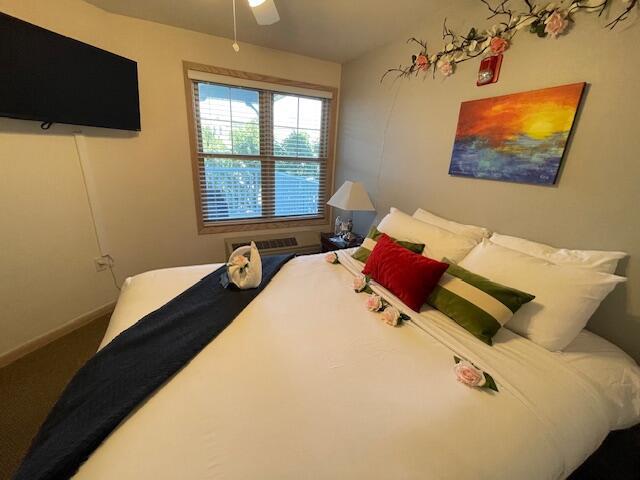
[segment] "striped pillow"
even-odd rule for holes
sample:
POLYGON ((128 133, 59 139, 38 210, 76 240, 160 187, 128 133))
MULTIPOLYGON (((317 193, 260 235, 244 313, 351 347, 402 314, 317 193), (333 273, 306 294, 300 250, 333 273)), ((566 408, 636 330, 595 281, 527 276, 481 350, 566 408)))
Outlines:
MULTIPOLYGON (((361 247, 352 254, 353 258, 361 262, 365 263, 383 233, 378 230, 375 226, 372 226, 362 244, 361 247)), ((422 254, 425 247, 425 245, 406 241, 399 241, 392 237, 389 237, 397 244, 417 254, 422 254)))
POLYGON ((427 300, 428 304, 442 312, 479 339, 488 344, 492 345, 492 338, 504 324, 510 320, 515 312, 523 305, 534 299, 533 295, 495 283, 486 278, 471 272, 445 259, 443 261, 450 264, 448 268, 427 300))

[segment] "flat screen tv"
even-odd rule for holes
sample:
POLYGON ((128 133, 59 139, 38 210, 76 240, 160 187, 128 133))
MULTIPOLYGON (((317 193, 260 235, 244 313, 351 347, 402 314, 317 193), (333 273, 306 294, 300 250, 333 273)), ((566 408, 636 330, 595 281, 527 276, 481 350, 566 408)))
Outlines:
POLYGON ((58 123, 140 131, 140 117, 137 68, 136 62, 95 47, 55 33, 7 15, 0 12, 0 116, 39 121, 46 125, 58 123))

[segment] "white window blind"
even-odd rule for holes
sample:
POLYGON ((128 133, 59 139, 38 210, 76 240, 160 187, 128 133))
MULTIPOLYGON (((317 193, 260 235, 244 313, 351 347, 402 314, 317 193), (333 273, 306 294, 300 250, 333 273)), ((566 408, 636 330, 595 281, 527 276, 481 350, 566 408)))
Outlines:
POLYGON ((205 226, 287 219, 320 218, 324 216, 327 187, 328 140, 331 99, 324 95, 313 96, 308 90, 304 94, 227 84, 191 78, 193 92, 197 145, 198 169, 202 219, 205 226))

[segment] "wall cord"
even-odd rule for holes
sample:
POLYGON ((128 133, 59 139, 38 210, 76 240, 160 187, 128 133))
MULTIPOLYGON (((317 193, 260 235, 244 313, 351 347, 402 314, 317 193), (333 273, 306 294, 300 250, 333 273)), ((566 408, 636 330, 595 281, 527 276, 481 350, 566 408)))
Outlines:
POLYGON ((73 135, 75 147, 83 183, 85 195, 89 209, 96 245, 98 251, 100 256, 106 258, 107 262, 107 267, 111 275, 114 287, 119 291, 121 290, 121 286, 119 285, 113 268, 114 260, 110 254, 104 254, 98 229, 96 222, 94 207, 92 202, 86 174, 83 163, 81 150, 78 141, 78 134, 74 133, 73 135))
MULTIPOLYGON (((380 204, 381 197, 380 190, 380 186, 382 170, 384 165, 385 157, 385 150, 387 133, 390 125, 390 121, 396 105, 398 96, 401 86, 398 86, 393 96, 392 102, 388 112, 382 137, 382 145, 378 170, 376 184, 376 194, 378 202, 380 204)), ((400 85, 398 81, 393 83, 397 83, 400 85)))

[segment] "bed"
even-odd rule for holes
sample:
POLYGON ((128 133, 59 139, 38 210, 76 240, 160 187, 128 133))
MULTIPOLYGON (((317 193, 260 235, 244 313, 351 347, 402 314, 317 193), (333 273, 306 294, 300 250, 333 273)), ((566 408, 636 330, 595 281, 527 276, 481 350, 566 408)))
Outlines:
MULTIPOLYGON (((94 480, 115 478, 252 479, 346 478, 351 479, 564 479, 598 447, 609 431, 639 422, 640 371, 635 363, 608 342, 584 330, 565 353, 552 353, 502 327, 492 347, 482 343, 438 311, 427 307, 413 313, 380 285, 373 288, 391 304, 410 314, 411 319, 398 328, 391 328, 363 307, 364 295, 355 293, 350 284, 363 265, 341 250, 338 265, 328 264, 321 255, 301 256, 288 262, 260 295, 220 335, 125 420, 90 457, 73 478, 94 480), (500 388, 498 393, 468 387, 456 381, 453 371, 454 355, 467 359, 492 375, 500 388), (611 382, 622 383, 624 388, 612 388, 611 382)), ((205 265, 152 271, 127 279, 100 348, 141 318, 165 303, 221 265, 205 265)))

